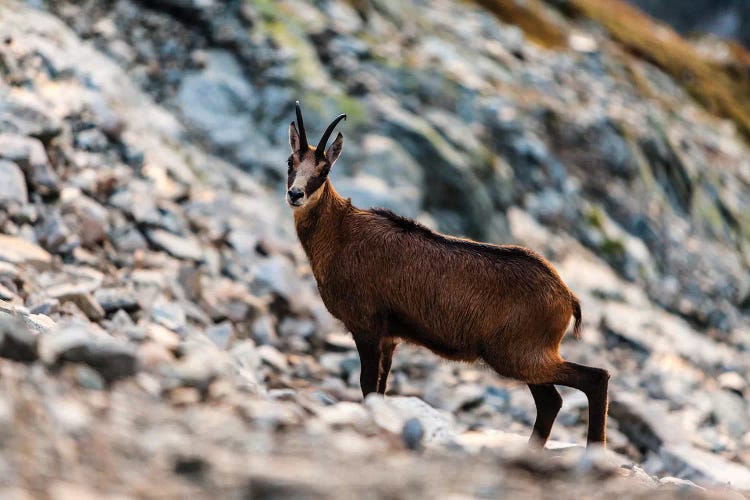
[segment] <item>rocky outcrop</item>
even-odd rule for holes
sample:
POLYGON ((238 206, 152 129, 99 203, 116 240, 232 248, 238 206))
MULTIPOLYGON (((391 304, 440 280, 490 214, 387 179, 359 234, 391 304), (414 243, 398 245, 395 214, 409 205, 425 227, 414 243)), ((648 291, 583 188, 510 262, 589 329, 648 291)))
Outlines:
POLYGON ((0 494, 65 496, 200 497, 212 495, 340 497, 528 494, 567 497, 680 490, 699 494, 706 488, 748 489, 748 385, 748 191, 750 180, 747 146, 739 134, 688 97, 682 86, 652 64, 623 53, 607 32, 540 2, 530 2, 565 35, 544 49, 516 26, 499 21, 480 7, 461 2, 316 2, 138 2, 119 0, 87 3, 46 2, 44 12, 16 2, 0 6, 0 176, 0 494), (551 258, 584 304, 584 341, 563 343, 565 357, 612 371, 611 454, 582 453, 586 419, 586 397, 569 391, 552 436, 559 451, 530 456, 523 445, 535 415, 527 387, 498 378, 482 367, 446 364, 424 350, 403 345, 394 361, 389 397, 360 400, 358 358, 351 338, 324 310, 282 198, 290 109, 295 98, 302 98, 311 132, 334 113, 347 112, 345 149, 333 182, 358 205, 382 204, 449 232, 532 246, 551 258))

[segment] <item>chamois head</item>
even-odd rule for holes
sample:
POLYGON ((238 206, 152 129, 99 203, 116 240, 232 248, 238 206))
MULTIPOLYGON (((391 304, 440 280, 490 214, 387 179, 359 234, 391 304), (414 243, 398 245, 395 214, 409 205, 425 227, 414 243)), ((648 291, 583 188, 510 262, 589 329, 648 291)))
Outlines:
POLYGON ((288 204, 295 209, 301 207, 311 200, 316 198, 316 194, 324 183, 332 166, 340 155, 343 145, 343 137, 340 132, 329 148, 325 149, 328 140, 335 127, 342 119, 347 119, 345 114, 339 115, 327 128, 316 147, 308 145, 307 138, 300 107, 299 100, 296 104, 297 125, 292 120, 289 130, 289 140, 292 154, 289 156, 288 163, 287 193, 286 198, 288 204))

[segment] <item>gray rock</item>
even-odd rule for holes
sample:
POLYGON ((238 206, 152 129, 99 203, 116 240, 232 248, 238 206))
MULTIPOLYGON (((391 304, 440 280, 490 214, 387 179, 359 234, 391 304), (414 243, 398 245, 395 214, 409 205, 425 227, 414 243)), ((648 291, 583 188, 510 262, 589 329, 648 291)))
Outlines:
POLYGON ((356 345, 351 334, 342 332, 335 332, 325 335, 325 343, 326 349, 330 351, 345 352, 356 349, 356 345))
POLYGON ((412 450, 416 450, 420 448, 422 440, 424 436, 424 429, 421 422, 418 418, 412 417, 405 422, 401 433, 401 437, 406 447, 412 450))
POLYGON ((746 380, 741 375, 736 372, 731 371, 723 373, 716 378, 722 388, 723 389, 732 391, 742 396, 746 391, 748 384, 746 380))
POLYGON ((26 182, 23 173, 17 165, 13 162, 4 160, 0 160, 0 205, 5 205, 10 203, 21 204, 26 204, 28 201, 28 196, 26 182))
POLYGON ((283 337, 309 338, 315 333, 316 325, 312 320, 288 317, 283 320, 279 326, 279 334, 283 337))
POLYGON ((374 393, 368 395, 365 400, 365 404, 377 425, 400 436, 406 422, 410 419, 415 418, 419 420, 424 430, 424 436, 423 440, 425 445, 438 444, 446 445, 455 441, 456 435, 455 424, 449 415, 444 414, 433 408, 420 399, 413 397, 394 397, 384 398, 380 395, 374 393))
POLYGON ((273 292, 283 297, 290 297, 294 295, 300 285, 298 277, 291 262, 286 258, 280 255, 274 255, 259 262, 254 268, 254 284, 262 291, 273 292))
POLYGON ((79 132, 75 137, 75 145, 79 148, 87 151, 96 152, 101 152, 106 150, 108 146, 108 141, 105 135, 99 130, 95 128, 91 128, 79 132))
POLYGON ((90 247, 95 245, 105 240, 110 229, 107 210, 97 202, 92 199, 82 195, 76 197, 70 204, 76 223, 77 234, 83 246, 90 247))
POLYGON ((160 229, 155 229, 146 232, 147 236, 150 242, 157 248, 165 251, 176 258, 198 261, 202 260, 204 253, 199 241, 193 236, 182 236, 160 229))
POLYGON ((202 131, 219 147, 236 147, 256 135, 251 118, 255 92, 242 76, 242 71, 234 56, 230 52, 222 50, 206 51, 207 65, 203 72, 188 74, 182 81, 178 94, 177 103, 185 117, 197 128, 202 131))
POLYGON ((481 175, 481 170, 491 168, 487 165, 474 165, 472 159, 463 155, 453 147, 433 128, 425 120, 407 112, 388 99, 379 99, 378 110, 383 115, 384 125, 389 135, 395 139, 423 166, 429 166, 429 175, 425 175, 424 189, 431 195, 424 199, 425 208, 454 212, 460 222, 460 227, 448 229, 469 234, 480 238, 486 235, 486 226, 477 222, 493 210, 491 197, 476 175, 481 175))
POLYGON ((679 490, 687 492, 690 491, 705 491, 705 489, 697 485, 691 481, 674 477, 663 477, 659 479, 659 484, 675 488, 679 490))
POLYGON ((750 489, 750 470, 740 464, 727 460, 719 455, 695 448, 685 442, 668 446, 661 451, 660 456, 665 462, 667 470, 680 470, 685 479, 715 486, 727 485, 735 489, 742 491, 750 489))
POLYGON ((85 389, 92 390, 101 391, 106 389, 106 383, 103 377, 95 370, 85 365, 79 365, 75 367, 75 374, 78 384, 85 389))
POLYGON ((60 178, 51 166, 43 145, 39 140, 15 134, 0 133, 0 157, 14 162, 23 169, 30 184, 29 188, 44 195, 49 195, 58 193, 61 187, 60 178))
POLYGON ((136 371, 136 359, 135 350, 132 346, 115 340, 107 335, 94 333, 92 326, 78 321, 69 321, 61 324, 57 329, 46 334, 40 338, 39 347, 39 357, 47 365, 54 366, 69 362, 86 364, 95 370, 109 383, 125 377, 132 376, 136 371))
POLYGON ((257 351, 262 361, 276 370, 282 373, 287 367, 288 363, 285 355, 271 345, 262 345, 257 347, 257 351))
POLYGON ((344 197, 351 198, 354 205, 365 209, 374 207, 391 209, 400 215, 413 218, 419 215, 421 207, 419 190, 413 187, 403 186, 393 188, 380 178, 362 175, 351 178, 343 178, 336 175, 332 175, 337 191, 344 197))
POLYGON ((37 360, 37 335, 31 332, 22 319, 16 315, 12 315, 4 312, 0 312, 0 356, 17 361, 26 362, 31 362, 37 360))
POLYGON ((259 345, 270 344, 274 342, 277 337, 274 320, 271 315, 264 314, 260 316, 252 323, 251 332, 252 339, 259 345))
POLYGON ((110 313, 119 310, 127 311, 131 312, 140 309, 135 290, 128 287, 122 287, 118 288, 97 288, 94 293, 94 298, 106 313, 110 313))
POLYGON ((42 223, 35 226, 36 237, 40 244, 45 247, 48 251, 59 254, 63 254, 70 251, 80 243, 77 238, 65 223, 59 211, 55 208, 44 214, 42 223))
POLYGON ((58 300, 62 303, 70 302, 74 304, 92 321, 99 321, 105 317, 105 311, 92 294, 87 291, 86 288, 79 285, 61 285, 48 292, 50 296, 58 300))
POLYGON ((42 335, 47 333, 56 328, 56 323, 48 316, 44 314, 33 314, 23 315, 21 317, 29 330, 37 335, 42 335))
POLYGON ((214 349, 203 349, 194 349, 181 359, 180 362, 172 367, 180 385, 196 388, 201 391, 206 391, 211 383, 224 372, 227 360, 214 349))
MULTIPOLYGON (((371 134, 364 137, 362 141, 363 157, 354 160, 356 172, 382 179, 390 186, 411 186, 418 187, 423 185, 425 174, 419 165, 403 148, 397 140, 384 136, 371 134)), ((421 193, 418 194, 421 203, 421 193)))
POLYGON ((220 349, 227 350, 231 344, 234 337, 234 328, 231 322, 227 321, 214 325, 206 329, 206 336, 220 349))
POLYGON ((744 435, 750 431, 750 420, 747 416, 750 410, 745 399, 741 396, 729 391, 709 391, 708 396, 711 403, 711 413, 720 425, 725 426, 731 438, 739 441, 744 435))
POLYGON ((369 413, 361 404, 350 402, 340 402, 325 407, 318 410, 318 417, 327 424, 335 427, 352 426, 363 428, 371 422, 369 413))
POLYGON ((155 226, 162 226, 162 218, 153 193, 153 186, 143 180, 135 179, 128 183, 127 187, 116 191, 109 199, 109 203, 113 206, 121 209, 139 223, 155 226))
POLYGON ((0 234, 0 261, 4 261, 13 264, 29 264, 37 266, 48 267, 52 261, 52 257, 47 251, 35 244, 21 238, 0 234))
POLYGON ((178 331, 185 327, 187 319, 185 311, 180 304, 159 299, 156 303, 153 304, 151 311, 151 317, 154 322, 159 324, 172 331, 178 331))
POLYGON ((130 224, 124 224, 111 229, 108 235, 109 239, 118 250, 122 252, 132 253, 138 250, 142 250, 148 248, 148 243, 142 234, 137 228, 130 224))
POLYGON ((4 98, 0 106, 0 125, 0 132, 10 132, 34 137, 42 141, 48 141, 61 133, 61 126, 59 122, 48 114, 46 110, 47 106, 40 97, 33 93, 20 93, 4 98))

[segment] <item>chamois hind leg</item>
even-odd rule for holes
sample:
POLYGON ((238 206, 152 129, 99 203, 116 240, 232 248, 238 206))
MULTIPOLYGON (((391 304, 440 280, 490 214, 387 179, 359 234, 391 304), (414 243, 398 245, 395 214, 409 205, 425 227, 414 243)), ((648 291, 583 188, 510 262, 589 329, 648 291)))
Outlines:
POLYGON ((562 405, 562 399, 559 393, 553 385, 549 384, 527 384, 530 390, 534 399, 537 411, 536 419, 531 436, 529 440, 529 444, 534 447, 544 448, 550 434, 553 424, 562 405))
POLYGON ((385 396, 388 376, 391 368, 393 354, 396 346, 396 341, 389 339, 381 341, 381 351, 378 382, 377 387, 377 392, 385 396))
POLYGON ((600 444, 606 447, 606 422, 608 401, 607 397, 609 374, 606 370, 577 364, 569 362, 563 362, 556 371, 552 378, 553 383, 570 387, 580 390, 586 394, 589 405, 589 418, 587 440, 587 445, 600 444))
POLYGON ((360 385, 364 398, 370 393, 376 391, 378 387, 378 381, 380 366, 381 352, 379 339, 366 334, 354 334, 354 338, 360 359, 361 366, 360 385))

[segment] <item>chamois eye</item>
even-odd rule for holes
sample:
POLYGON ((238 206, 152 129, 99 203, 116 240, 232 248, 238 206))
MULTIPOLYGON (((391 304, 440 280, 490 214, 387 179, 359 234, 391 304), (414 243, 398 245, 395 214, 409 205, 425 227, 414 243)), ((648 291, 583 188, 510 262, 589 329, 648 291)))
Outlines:
POLYGON ((293 162, 291 158, 287 160, 288 169, 288 173, 291 173, 293 168, 293 162))

